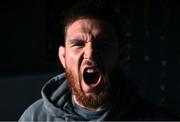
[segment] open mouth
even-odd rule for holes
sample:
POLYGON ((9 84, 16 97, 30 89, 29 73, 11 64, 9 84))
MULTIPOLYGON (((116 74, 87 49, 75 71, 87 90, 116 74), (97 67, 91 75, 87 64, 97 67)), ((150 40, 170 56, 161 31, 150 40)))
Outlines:
POLYGON ((83 77, 86 84, 89 85, 96 85, 94 86, 98 85, 99 79, 100 81, 100 76, 101 76, 99 71, 95 69, 90 68, 92 69, 88 68, 90 69, 85 69, 83 73, 83 77))

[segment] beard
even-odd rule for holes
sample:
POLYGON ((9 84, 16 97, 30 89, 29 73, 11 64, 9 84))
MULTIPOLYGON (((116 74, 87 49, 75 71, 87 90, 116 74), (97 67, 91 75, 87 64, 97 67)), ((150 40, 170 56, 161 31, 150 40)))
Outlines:
MULTIPOLYGON (((110 87, 107 88, 109 89, 105 89, 101 88, 103 89, 101 91, 97 93, 96 97, 90 96, 86 96, 83 90, 82 89, 80 81, 77 81, 77 76, 74 74, 73 73, 70 69, 66 68, 65 73, 66 71, 66 76, 68 80, 70 89, 72 93, 72 95, 74 95, 76 99, 79 104, 85 106, 83 107, 91 108, 95 109, 105 104, 109 103, 109 102, 112 98, 111 94, 112 95, 113 95, 112 90, 114 88, 110 87)), ((103 87, 105 87, 105 86, 109 84, 109 83, 105 82, 103 87)), ((115 85, 111 85, 114 84, 112 82, 111 84, 110 86, 114 86, 115 85)), ((81 79, 80 77, 79 79, 81 79)))

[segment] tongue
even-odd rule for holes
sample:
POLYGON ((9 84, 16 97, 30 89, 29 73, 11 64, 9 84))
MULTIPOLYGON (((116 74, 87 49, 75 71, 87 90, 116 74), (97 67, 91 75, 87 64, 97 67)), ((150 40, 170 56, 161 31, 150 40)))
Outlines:
POLYGON ((96 84, 98 82, 99 78, 99 73, 97 72, 93 73, 84 73, 84 79, 85 83, 89 85, 92 84, 96 84))

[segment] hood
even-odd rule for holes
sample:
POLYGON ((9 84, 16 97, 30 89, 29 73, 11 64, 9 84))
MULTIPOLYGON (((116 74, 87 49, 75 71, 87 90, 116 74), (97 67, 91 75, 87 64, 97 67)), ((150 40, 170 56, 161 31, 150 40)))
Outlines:
POLYGON ((65 73, 63 73, 61 74, 56 76, 49 80, 43 87, 41 92, 44 103, 45 108, 48 112, 50 114, 53 116, 63 118, 68 118, 68 116, 75 118, 79 118, 75 113, 72 106, 71 101, 70 92, 68 86, 68 84, 66 78, 65 73))

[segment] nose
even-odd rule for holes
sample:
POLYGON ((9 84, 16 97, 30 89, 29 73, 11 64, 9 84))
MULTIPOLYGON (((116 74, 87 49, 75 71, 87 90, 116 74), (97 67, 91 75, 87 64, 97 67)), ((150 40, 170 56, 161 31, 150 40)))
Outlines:
POLYGON ((92 59, 93 57, 93 47, 92 42, 87 42, 87 43, 84 50, 84 59, 92 59))

